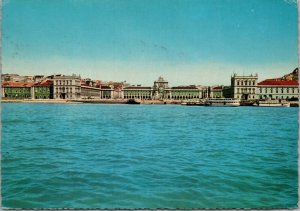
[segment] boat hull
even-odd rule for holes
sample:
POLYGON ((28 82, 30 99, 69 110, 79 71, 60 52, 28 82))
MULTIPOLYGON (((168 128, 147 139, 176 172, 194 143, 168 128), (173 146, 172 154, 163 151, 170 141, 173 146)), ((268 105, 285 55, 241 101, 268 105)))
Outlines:
POLYGON ((241 105, 238 103, 210 103, 206 105, 211 106, 227 107, 237 107, 241 105))
POLYGON ((211 98, 213 99, 209 99, 206 101, 206 105, 209 106, 227 107, 235 107, 240 106, 240 100, 231 98, 211 98))
POLYGON ((269 103, 271 104, 260 104, 257 106, 264 107, 290 107, 290 105, 288 104, 275 104, 269 103))

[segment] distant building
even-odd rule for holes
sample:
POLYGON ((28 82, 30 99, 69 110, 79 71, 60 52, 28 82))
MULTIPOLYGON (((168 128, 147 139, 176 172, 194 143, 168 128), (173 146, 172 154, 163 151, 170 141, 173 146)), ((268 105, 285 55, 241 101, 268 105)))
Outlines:
POLYGON ((239 76, 236 74, 234 74, 231 78, 231 86, 232 92, 231 90, 232 96, 230 97, 243 100, 252 100, 257 99, 256 89, 258 77, 257 73, 256 75, 244 76, 239 76))
POLYGON ((278 80, 285 80, 289 81, 291 80, 298 81, 298 76, 299 72, 298 71, 298 67, 296 68, 290 73, 285 75, 281 78, 278 80))
POLYGON ((298 85, 299 87, 298 81, 294 80, 284 80, 268 79, 258 83, 258 91, 259 99, 266 100, 277 100, 281 99, 285 100, 289 100, 293 99, 298 100, 299 90, 298 85))
POLYGON ((19 77, 21 77, 17 74, 1 74, 1 80, 2 82, 7 81, 15 81, 12 79, 19 77))
POLYGON ((153 91, 151 87, 135 86, 131 86, 123 88, 123 98, 126 99, 152 99, 152 93, 153 91))
POLYGON ((2 97, 12 99, 28 99, 32 98, 32 94, 31 89, 34 84, 33 82, 19 82, 9 81, 6 81, 2 82, 2 97))
POLYGON ((147 86, 143 86, 139 85, 135 86, 128 86, 123 88, 123 95, 122 95, 124 99, 139 99, 144 100, 142 99, 163 100, 177 100, 196 99, 203 98, 205 94, 204 93, 205 88, 194 86, 196 85, 185 86, 169 87, 168 82, 161 77, 159 77, 158 80, 154 81, 154 83, 153 87, 147 86))
POLYGON ((4 81, 22 82, 33 82, 33 77, 31 76, 21 76, 17 74, 1 74, 1 80, 4 81))
POLYGON ((80 99, 81 90, 80 77, 75 75, 69 76, 62 75, 60 76, 55 75, 54 77, 53 75, 53 83, 54 99, 80 99))
POLYGON ((108 82, 110 83, 106 84, 112 88, 112 98, 115 99, 119 99, 123 98, 123 89, 125 86, 125 82, 108 82))
POLYGON ((171 90, 170 88, 169 90, 168 81, 164 80, 164 78, 160 76, 158 79, 159 80, 154 81, 153 90, 153 94, 152 98, 158 100, 160 100, 170 98, 170 94, 171 90))
POLYGON ((202 93, 201 89, 200 89, 194 85, 189 85, 191 86, 182 86, 172 87, 168 97, 170 99, 180 100, 193 99, 197 99, 202 98, 202 93))
POLYGON ((226 98, 233 98, 234 96, 233 88, 230 86, 224 86, 222 90, 223 97, 226 98))
POLYGON ((211 86, 210 93, 210 97, 213 98, 221 98, 225 97, 223 95, 223 86, 213 86, 212 88, 211 86))
POLYGON ((44 75, 34 75, 33 78, 34 83, 35 82, 39 82, 43 80, 44 79, 44 75))
POLYGON ((31 95, 32 99, 53 99, 53 81, 51 80, 46 80, 35 83, 32 87, 32 91, 31 89, 32 94, 31 95))
POLYGON ((85 85, 81 85, 81 95, 80 93, 81 99, 87 98, 88 99, 100 99, 101 95, 101 89, 99 88, 94 87, 85 85))
POLYGON ((112 97, 113 90, 110 86, 104 85, 99 86, 101 87, 100 90, 100 98, 103 99, 111 99, 112 97))

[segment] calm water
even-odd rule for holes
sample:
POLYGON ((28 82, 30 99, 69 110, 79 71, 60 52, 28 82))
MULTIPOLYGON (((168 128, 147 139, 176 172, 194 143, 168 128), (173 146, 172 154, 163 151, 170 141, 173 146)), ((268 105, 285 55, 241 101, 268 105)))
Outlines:
POLYGON ((2 206, 18 208, 55 208, 59 207, 78 208, 263 208, 296 207, 298 199, 297 164, 298 108, 270 108, 248 107, 229 108, 221 107, 192 107, 165 105, 116 105, 44 104, 2 104, 2 206))

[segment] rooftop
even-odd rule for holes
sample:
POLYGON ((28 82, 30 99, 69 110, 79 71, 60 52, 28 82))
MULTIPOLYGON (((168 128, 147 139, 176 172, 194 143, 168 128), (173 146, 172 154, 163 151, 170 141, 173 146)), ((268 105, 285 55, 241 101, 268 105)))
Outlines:
POLYGON ((192 85, 188 86, 179 86, 173 87, 170 89, 198 89, 195 85, 192 85))
POLYGON ((123 89, 136 89, 134 90, 139 89, 151 89, 151 87, 137 86, 129 86, 131 87, 126 87, 123 89))
POLYGON ((45 81, 38 82, 33 85, 35 86, 52 86, 53 85, 53 81, 51 80, 43 80, 45 81))
POLYGON ((292 80, 288 81, 284 80, 268 79, 258 83, 258 86, 298 86, 298 81, 294 80, 292 80))
POLYGON ((34 82, 20 82, 8 81, 4 81, 6 82, 2 82, 2 86, 5 87, 32 87, 34 84, 34 82))

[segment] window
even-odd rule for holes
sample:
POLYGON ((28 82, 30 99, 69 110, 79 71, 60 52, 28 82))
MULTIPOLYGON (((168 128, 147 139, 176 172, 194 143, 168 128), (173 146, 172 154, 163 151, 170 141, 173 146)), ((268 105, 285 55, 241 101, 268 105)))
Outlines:
POLYGON ((240 85, 240 83, 241 82, 237 81, 237 85, 240 85))
POLYGON ((287 88, 287 93, 289 93, 289 88, 287 88))
POLYGON ((278 88, 276 88, 276 93, 278 93, 278 88))

